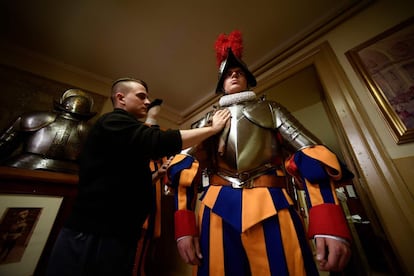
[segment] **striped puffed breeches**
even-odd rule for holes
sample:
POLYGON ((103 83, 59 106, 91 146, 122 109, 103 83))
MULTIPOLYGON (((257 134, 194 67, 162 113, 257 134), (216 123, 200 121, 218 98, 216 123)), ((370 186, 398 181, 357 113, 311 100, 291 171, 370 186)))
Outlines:
MULTIPOLYGON (((233 275, 242 276, 251 275, 255 276, 276 275, 319 275, 314 262, 312 252, 309 245, 309 241, 306 237, 302 219, 292 206, 278 210, 276 214, 265 219, 242 231, 237 229, 232 222, 219 216, 203 203, 201 203, 199 215, 200 239, 200 244, 203 256, 202 265, 198 267, 197 276, 210 276, 233 275)), ((249 216, 247 211, 242 214, 233 213, 234 216, 249 216)), ((220 208, 216 203, 213 209, 220 208)), ((259 206, 262 202, 253 202, 259 206)))

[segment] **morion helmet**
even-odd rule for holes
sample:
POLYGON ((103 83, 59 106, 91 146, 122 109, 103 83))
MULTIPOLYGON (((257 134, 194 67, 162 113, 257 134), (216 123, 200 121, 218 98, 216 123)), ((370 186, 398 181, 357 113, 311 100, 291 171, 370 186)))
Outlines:
POLYGON ((226 73, 229 68, 240 67, 244 71, 249 87, 254 87, 257 83, 256 79, 252 73, 249 70, 246 64, 241 60, 243 49, 241 31, 235 30, 227 36, 224 34, 220 34, 216 40, 215 45, 217 64, 219 66, 218 83, 216 89, 216 93, 224 92, 223 87, 224 80, 226 73))

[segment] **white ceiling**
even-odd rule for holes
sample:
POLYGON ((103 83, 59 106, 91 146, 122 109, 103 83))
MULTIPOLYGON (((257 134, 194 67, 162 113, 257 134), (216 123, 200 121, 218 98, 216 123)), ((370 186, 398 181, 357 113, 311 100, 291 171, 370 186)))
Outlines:
POLYGON ((190 115, 195 110, 214 97, 217 78, 217 69, 214 48, 214 42, 220 33, 228 33, 237 28, 243 33, 244 47, 243 59, 254 72, 281 53, 292 48, 305 39, 321 33, 339 22, 338 18, 346 17, 348 12, 365 1, 351 0, 277 0, 233 1, 211 0, 206 1, 188 0, 60 0, 44 0, 32 1, 15 0, 2 2, 0 7, 1 39, 64 65, 69 65, 89 73, 110 84, 112 80, 126 76, 144 79, 149 84, 151 97, 164 99, 163 108, 177 122, 190 115))

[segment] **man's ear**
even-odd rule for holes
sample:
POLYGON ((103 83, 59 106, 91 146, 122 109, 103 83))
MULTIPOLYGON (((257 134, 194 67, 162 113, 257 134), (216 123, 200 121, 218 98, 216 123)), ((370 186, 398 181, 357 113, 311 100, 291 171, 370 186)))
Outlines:
POLYGON ((118 91, 115 95, 117 102, 123 105, 125 105, 125 100, 124 102, 125 95, 123 93, 119 92, 118 91))

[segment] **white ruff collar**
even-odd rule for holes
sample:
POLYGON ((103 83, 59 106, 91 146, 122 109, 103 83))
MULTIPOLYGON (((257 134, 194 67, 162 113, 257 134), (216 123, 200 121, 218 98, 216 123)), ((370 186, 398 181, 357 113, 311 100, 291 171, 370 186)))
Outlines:
POLYGON ((241 103, 242 102, 255 100, 257 98, 255 93, 252 91, 243 91, 245 92, 240 92, 238 93, 225 95, 221 97, 219 101, 219 105, 222 107, 229 106, 233 104, 241 103))

